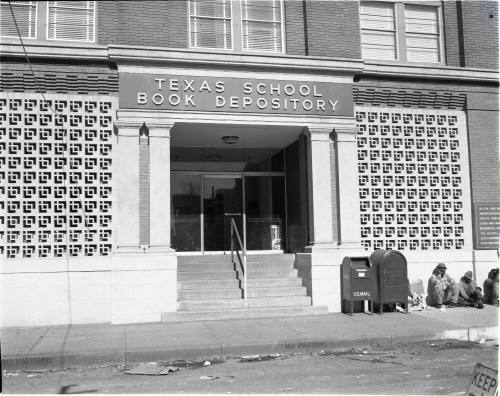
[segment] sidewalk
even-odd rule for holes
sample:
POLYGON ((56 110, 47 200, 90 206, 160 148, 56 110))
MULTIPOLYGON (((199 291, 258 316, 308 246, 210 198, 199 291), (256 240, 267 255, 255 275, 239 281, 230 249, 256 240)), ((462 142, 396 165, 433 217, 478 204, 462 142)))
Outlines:
POLYGON ((376 344, 388 344, 433 339, 445 339, 452 338, 472 341, 498 338, 498 308, 486 305, 484 310, 469 308, 458 308, 448 309, 444 312, 434 309, 406 314, 397 312, 371 315, 360 313, 350 316, 339 313, 324 315, 297 317, 226 320, 155 324, 114 325, 102 324, 1 329, 2 369, 18 369, 39 367, 52 368, 63 368, 83 365, 122 364, 143 361, 171 361, 181 359, 202 359, 217 356, 238 356, 252 354, 292 353, 376 344))

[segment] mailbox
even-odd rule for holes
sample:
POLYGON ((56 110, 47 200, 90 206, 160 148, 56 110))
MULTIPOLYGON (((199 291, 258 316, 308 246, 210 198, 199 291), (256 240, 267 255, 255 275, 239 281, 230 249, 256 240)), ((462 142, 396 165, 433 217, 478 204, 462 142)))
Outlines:
POLYGON ((342 279, 342 312, 346 313, 346 305, 348 302, 350 307, 349 311, 351 316, 353 313, 353 309, 354 301, 363 301, 368 300, 370 301, 371 311, 373 314, 373 301, 376 296, 376 274, 372 266, 368 257, 344 257, 341 268, 342 274, 341 281, 342 279))
POLYGON ((382 313, 384 304, 396 304, 394 303, 404 304, 406 312, 408 312, 408 289, 407 266, 406 258, 399 251, 379 249, 371 254, 370 260, 377 273, 378 284, 377 285, 378 293, 374 300, 378 303, 379 309, 379 313, 382 313))

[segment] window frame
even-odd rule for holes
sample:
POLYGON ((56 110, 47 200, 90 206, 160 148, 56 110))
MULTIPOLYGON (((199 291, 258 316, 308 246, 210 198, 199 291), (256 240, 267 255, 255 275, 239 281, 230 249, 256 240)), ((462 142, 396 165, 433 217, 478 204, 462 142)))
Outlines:
MULTIPOLYGON (((359 4, 359 15, 361 16, 361 8, 364 3, 383 3, 392 4, 394 8, 396 35, 396 59, 392 60, 388 60, 373 58, 365 58, 361 52, 362 60, 388 63, 391 64, 398 64, 405 63, 415 65, 436 65, 438 66, 446 64, 445 53, 445 48, 443 18, 443 8, 441 2, 437 1, 399 0, 361 0, 359 4), (408 61, 407 57, 406 36, 405 5, 414 5, 432 7, 436 8, 438 27, 438 54, 439 62, 408 61)), ((361 17, 360 18, 360 37, 362 37, 363 30, 361 27, 361 17)))
MULTIPOLYGON (((285 45, 286 39, 285 41, 284 18, 285 14, 284 13, 284 0, 277 0, 280 4, 280 13, 281 19, 280 23, 281 45, 281 51, 256 50, 254 49, 244 49, 243 41, 244 31, 243 33, 244 28, 243 17, 244 13, 243 8, 243 4, 245 0, 239 0, 235 3, 239 3, 240 13, 240 39, 241 51, 246 53, 251 52, 258 53, 281 54, 285 54, 285 45)), ((269 23, 271 22, 265 21, 269 23)))
MULTIPOLYGON (((50 22, 50 14, 51 4, 50 6, 51 1, 45 1, 46 6, 45 15, 46 13, 45 20, 45 37, 47 41, 54 42, 66 42, 88 44, 96 44, 96 37, 97 31, 96 27, 97 17, 97 2, 94 0, 90 1, 86 0, 93 4, 93 16, 92 33, 93 39, 92 41, 88 40, 63 39, 57 38, 49 38, 50 22)), ((87 38, 89 35, 87 31, 87 38)))
MULTIPOLYGON (((228 0, 230 4, 231 16, 230 20, 231 36, 231 44, 230 48, 206 47, 193 46, 191 42, 192 32, 192 25, 191 21, 192 17, 191 12, 191 8, 192 0, 187 0, 188 8, 188 42, 189 48, 194 49, 201 50, 206 49, 210 50, 229 51, 233 50, 235 42, 234 31, 235 31, 234 26, 234 20, 235 18, 232 0, 228 0)), ((228 19, 226 18, 217 18, 220 19, 228 19)), ((201 0, 194 0, 197 1, 203 1, 201 0)))
MULTIPOLYGON (((21 1, 17 1, 13 3, 19 3, 19 6, 23 4, 29 7, 30 8, 34 6, 35 11, 34 14, 34 36, 32 37, 26 37, 20 36, 24 40, 37 40, 38 38, 39 22, 38 23, 39 12, 39 8, 41 5, 39 1, 34 1, 30 0, 29 2, 21 1)), ((7 35, 1 35, 0 33, 0 37, 5 38, 18 38, 18 35, 13 36, 7 35)), ((8 5, 9 5, 9 1, 4 1, 6 2, 1 2, 8 5)), ((9 14, 10 12, 10 6, 9 8, 9 14)), ((29 30, 31 30, 31 27, 29 27, 29 30)), ((16 18, 16 22, 18 22, 17 20, 16 18)), ((30 22, 27 23, 31 24, 30 22)))
POLYGON ((230 52, 263 54, 276 55, 281 55, 286 54, 286 37, 284 0, 277 0, 280 2, 281 22, 281 51, 277 52, 273 51, 248 49, 243 49, 243 0, 229 0, 231 4, 231 48, 198 47, 192 45, 191 38, 192 29, 191 18, 191 6, 192 0, 188 0, 187 3, 188 11, 187 15, 188 19, 188 47, 190 50, 201 51, 209 51, 226 53, 230 52))

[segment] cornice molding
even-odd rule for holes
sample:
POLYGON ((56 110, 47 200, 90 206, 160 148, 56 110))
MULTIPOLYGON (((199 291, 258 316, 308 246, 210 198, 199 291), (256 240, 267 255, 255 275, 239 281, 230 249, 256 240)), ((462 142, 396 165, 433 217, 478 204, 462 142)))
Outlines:
MULTIPOLYGON (((309 57, 288 55, 227 53, 196 51, 185 49, 168 49, 156 47, 137 47, 113 45, 106 46, 90 44, 79 44, 59 42, 39 42, 28 41, 24 44, 29 55, 34 59, 57 59, 86 60, 115 62, 119 64, 142 64, 146 62, 153 62, 166 65, 217 66, 224 68, 255 68, 271 70, 296 70, 302 72, 319 73, 331 75, 403 77, 419 79, 441 79, 451 81, 462 81, 495 83, 499 82, 500 75, 498 70, 454 68, 440 65, 410 64, 393 64, 355 59, 319 57, 309 57)), ((21 44, 16 40, 3 40, 0 46, 0 55, 23 57, 24 53, 21 44)))
MULTIPOLYGON (((101 46, 89 44, 84 44, 78 45, 65 43, 29 42, 25 42, 25 47, 29 56, 33 58, 41 58, 45 59, 49 58, 59 59, 84 60, 105 61, 109 61, 108 48, 105 46, 101 46)), ((0 45, 0 56, 19 56, 24 57, 24 52, 20 42, 6 42, 2 39, 3 42, 0 45)))
POLYGON ((119 135, 128 135, 126 136, 135 135, 139 136, 139 131, 144 122, 149 130, 149 136, 158 136, 157 131, 164 131, 172 129, 175 123, 176 122, 159 122, 155 121, 153 122, 140 119, 136 119, 138 120, 130 121, 116 120, 114 123, 114 127, 118 134, 119 135), (134 131, 133 133, 130 131, 134 131))
POLYGON ((219 53, 185 50, 174 50, 152 47, 135 47, 111 45, 108 48, 110 60, 123 64, 147 61, 170 64, 182 64, 233 67, 253 67, 275 69, 295 69, 303 71, 317 71, 330 73, 334 72, 346 74, 355 74, 362 70, 364 63, 360 60, 339 58, 335 59, 323 57, 300 57, 288 55, 269 55, 232 53, 219 53))
POLYGON ((499 72, 495 70, 458 68, 432 65, 389 64, 370 62, 365 62, 361 76, 375 76, 398 77, 403 77, 423 79, 436 79, 465 81, 492 82, 499 83, 499 72))
POLYGON ((327 125, 323 125, 321 126, 310 126, 304 127, 302 131, 306 137, 308 141, 317 141, 330 142, 330 135, 334 130, 333 126, 327 125))

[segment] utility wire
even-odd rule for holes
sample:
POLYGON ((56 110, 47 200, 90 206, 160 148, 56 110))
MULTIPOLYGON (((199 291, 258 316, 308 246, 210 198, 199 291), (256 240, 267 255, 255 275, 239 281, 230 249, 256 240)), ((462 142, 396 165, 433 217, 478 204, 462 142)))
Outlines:
MULTIPOLYGON (((8 0, 10 10, 16 29, 25 57, 34 79, 38 90, 41 95, 49 108, 57 117, 61 117, 63 119, 64 114, 55 110, 51 105, 51 101, 47 99, 43 91, 35 73, 33 68, 24 43, 13 9, 12 5, 10 0, 8 0)), ((67 159, 69 167, 69 170, 73 170, 71 164, 71 160, 69 148, 68 129, 64 128, 66 142, 67 159)), ((84 226, 90 235, 90 230, 88 226, 87 217, 84 210, 84 206, 81 197, 79 197, 80 209, 83 215, 84 219, 84 226)), ((66 240, 69 236, 68 223, 68 216, 67 209, 68 202, 66 199, 66 240)), ((64 184, 66 188, 66 196, 68 193, 68 189, 66 185, 66 176, 64 179, 64 184)), ((67 253, 69 250, 69 243, 67 239, 66 245, 67 253)), ((69 178, 67 171, 65 175, 69 178)))

